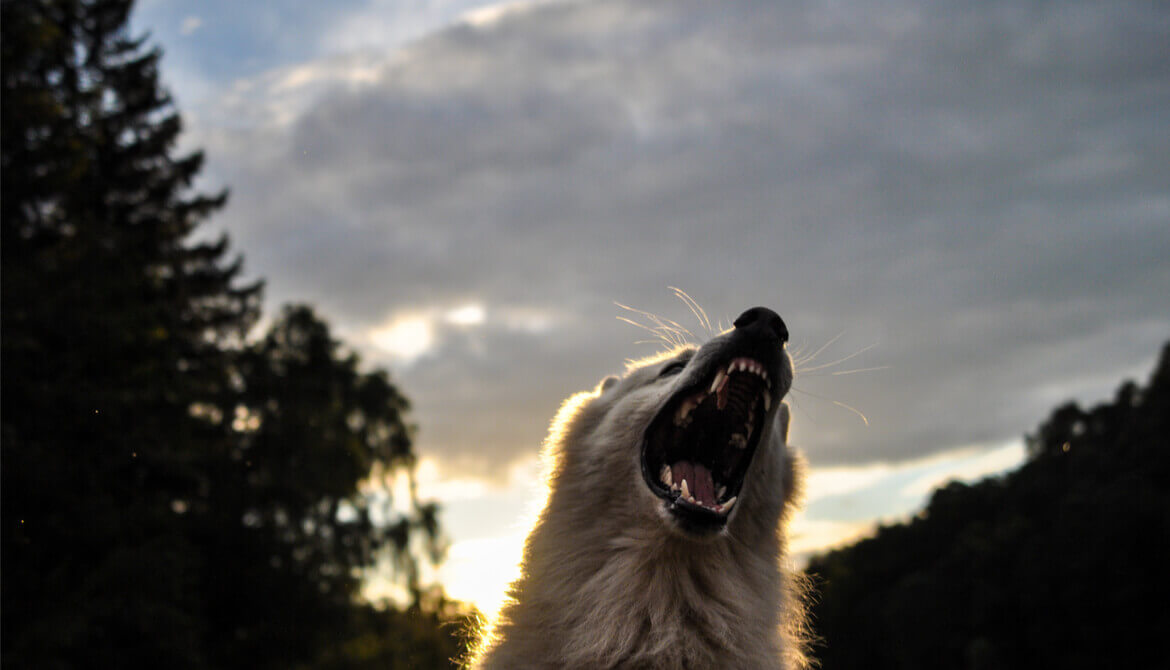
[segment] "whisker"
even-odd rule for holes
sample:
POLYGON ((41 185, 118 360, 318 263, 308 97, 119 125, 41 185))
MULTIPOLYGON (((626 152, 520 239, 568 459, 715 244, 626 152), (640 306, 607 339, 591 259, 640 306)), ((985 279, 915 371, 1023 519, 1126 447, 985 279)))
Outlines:
POLYGON ((860 417, 866 426, 870 425, 869 424, 867 417, 859 410, 845 403, 838 401, 832 401, 832 403, 839 406, 851 411, 860 417))
POLYGON ((811 355, 807 358, 800 361, 798 364, 808 363, 812 361, 821 353, 844 335, 846 331, 841 331, 818 349, 811 355))
POLYGON ((654 335, 662 342, 673 347, 686 343, 677 334, 661 327, 652 327, 621 316, 616 317, 619 320, 644 330, 654 335))
POLYGON ((681 301, 689 307, 701 325, 707 330, 708 334, 712 334, 711 324, 705 312, 702 308, 691 296, 681 289, 673 286, 669 287, 681 301))
POLYGON ((801 412, 812 424, 816 423, 812 415, 806 410, 800 404, 797 398, 790 396, 784 401, 791 403, 795 409, 801 412))
MULTIPOLYGON (((825 363, 814 367, 800 369, 801 374, 822 369, 834 366, 849 360, 861 354, 866 352, 875 347, 878 343, 873 343, 853 353, 829 363, 825 363)), ((804 363, 811 362, 811 359, 804 361, 804 363)))
POLYGON ((687 329, 676 322, 668 319, 664 319, 650 312, 630 307, 621 303, 613 303, 622 308, 644 316, 657 325, 657 327, 693 337, 693 334, 687 329))
POLYGON ((860 417, 866 426, 869 426, 868 418, 859 410, 845 403, 816 394, 793 387, 792 391, 830 402, 836 405, 846 409, 854 413, 860 417))
POLYGON ((621 321, 634 326, 655 334, 660 335, 655 329, 622 316, 616 316, 617 320, 621 321))
POLYGON ((662 338, 660 337, 656 340, 637 340, 633 343, 637 345, 648 344, 662 344, 662 338))
POLYGON ((806 342, 802 340, 802 342, 790 348, 790 355, 794 361, 799 360, 806 346, 806 342))
POLYGON ((812 377, 838 376, 866 372, 877 371, 891 369, 891 366, 878 366, 876 367, 863 368, 839 371, 832 371, 815 374, 807 374, 806 371, 801 371, 801 378, 812 377))
POLYGON ((865 372, 877 371, 891 369, 893 366, 879 366, 839 371, 834 371, 826 373, 830 376, 836 376, 853 374, 865 372))
POLYGON ((672 320, 663 318, 648 311, 637 309, 615 301, 616 306, 644 317, 656 325, 652 327, 621 316, 615 317, 625 322, 656 334, 665 342, 673 346, 680 346, 686 344, 688 339, 695 339, 693 334, 685 327, 672 320))

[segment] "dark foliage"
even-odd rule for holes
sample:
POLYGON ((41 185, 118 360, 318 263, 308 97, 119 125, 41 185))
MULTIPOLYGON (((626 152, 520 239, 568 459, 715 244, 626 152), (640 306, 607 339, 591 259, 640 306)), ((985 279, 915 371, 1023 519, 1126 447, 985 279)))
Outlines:
POLYGON ((808 570, 822 590, 814 611, 823 668, 1045 668, 1168 667, 1170 658, 1160 635, 1170 627, 1170 579, 1165 572, 1170 543, 1170 344, 1166 346, 1146 389, 1127 381, 1112 401, 1086 411, 1072 403, 1059 407, 1027 440, 1029 460, 1015 472, 968 486, 956 482, 936 491, 925 510, 912 522, 881 528, 876 537, 812 560, 808 570))
POLYGON ((2 299, 2 661, 5 668, 365 668, 378 658, 384 667, 435 665, 459 653, 455 635, 436 626, 451 608, 418 585, 417 558, 442 554, 435 505, 375 506, 358 489, 366 477, 412 471, 414 460, 405 399, 382 372, 364 373, 308 307, 288 308, 259 342, 245 340, 258 317, 261 286, 240 281, 241 261, 229 257, 227 240, 192 235, 227 199, 190 192, 203 156, 172 154, 181 121, 158 81, 159 54, 125 32, 130 0, 3 0, 2 9, 2 299), (381 560, 398 568, 393 575, 415 599, 409 611, 375 610, 357 599, 361 576, 381 560))

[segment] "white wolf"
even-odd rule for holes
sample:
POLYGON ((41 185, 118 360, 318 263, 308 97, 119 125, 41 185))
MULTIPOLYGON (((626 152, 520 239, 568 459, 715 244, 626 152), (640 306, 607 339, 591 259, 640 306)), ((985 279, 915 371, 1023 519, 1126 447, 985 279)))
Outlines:
POLYGON ((511 586, 507 602, 471 660, 473 667, 488 669, 539 668, 748 668, 805 668, 803 609, 797 581, 783 566, 786 548, 783 527, 797 496, 799 461, 787 445, 789 411, 782 401, 794 378, 786 347, 788 330, 776 312, 758 306, 743 313, 731 328, 698 348, 685 346, 635 365, 621 378, 608 377, 593 391, 572 396, 560 409, 545 447, 551 462, 548 500, 526 541, 521 575, 511 586))

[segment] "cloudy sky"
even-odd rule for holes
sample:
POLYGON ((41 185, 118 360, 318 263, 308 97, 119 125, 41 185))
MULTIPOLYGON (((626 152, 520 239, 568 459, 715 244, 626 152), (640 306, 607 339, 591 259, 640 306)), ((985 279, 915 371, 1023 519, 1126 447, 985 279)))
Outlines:
POLYGON ((1100 401, 1128 376, 1144 380, 1170 328, 1170 8, 1150 2, 739 2, 408 0, 242 3, 230 0, 144 0, 132 22, 164 49, 163 75, 188 122, 184 146, 208 151, 203 188, 231 187, 232 200, 211 226, 228 230, 252 275, 266 278, 269 312, 285 301, 310 301, 371 364, 387 366, 414 404, 425 491, 444 499, 453 553, 441 576, 453 594, 492 608, 514 563, 535 492, 535 453, 560 400, 661 345, 620 319, 622 303, 676 320, 702 339, 706 333, 669 287, 680 287, 724 324, 751 305, 770 305, 785 317, 800 364, 794 393, 794 439, 813 464, 807 509, 795 528, 797 549, 805 553, 915 510, 936 483, 1002 471, 1022 458, 1021 437, 1062 400, 1100 401))

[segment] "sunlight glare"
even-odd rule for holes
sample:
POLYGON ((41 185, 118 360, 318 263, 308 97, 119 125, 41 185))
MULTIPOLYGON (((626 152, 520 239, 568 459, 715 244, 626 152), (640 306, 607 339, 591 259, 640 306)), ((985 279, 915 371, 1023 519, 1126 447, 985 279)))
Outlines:
POLYGON ((412 360, 420 356, 432 347, 435 340, 433 326, 425 317, 411 316, 393 320, 385 327, 372 331, 369 336, 374 345, 396 357, 408 360, 412 360))
POLYGON ((455 325, 464 326, 482 325, 486 318, 486 312, 483 306, 477 303, 471 303, 448 311, 445 316, 447 322, 455 325))
POLYGON ((445 562, 439 570, 439 577, 448 595, 455 599, 474 603, 487 620, 494 619, 506 598, 508 585, 519 576, 526 531, 507 535, 454 542, 450 548, 445 562))

